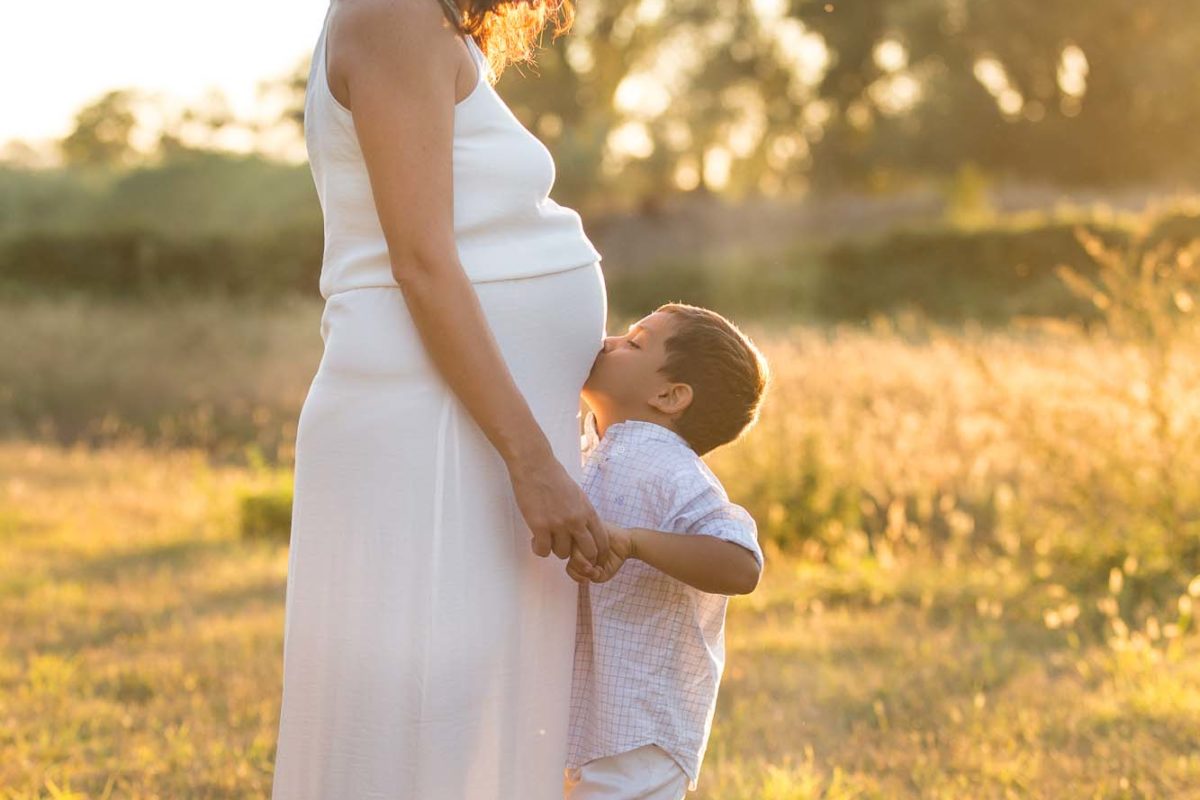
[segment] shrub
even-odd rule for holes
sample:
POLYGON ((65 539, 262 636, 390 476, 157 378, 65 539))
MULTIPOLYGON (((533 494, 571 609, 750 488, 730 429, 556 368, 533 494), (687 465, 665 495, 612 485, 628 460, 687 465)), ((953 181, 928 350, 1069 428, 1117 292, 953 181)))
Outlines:
POLYGON ((238 500, 240 523, 240 533, 243 538, 288 542, 290 538, 293 495, 292 485, 288 484, 262 490, 241 490, 238 500))
POLYGON ((250 234, 234 237, 214 235, 176 238, 145 229, 129 229, 68 235, 34 232, 12 237, 0 245, 0 274, 8 285, 33 286, 49 292, 78 291, 93 295, 144 296, 206 292, 236 294, 269 294, 292 290, 316 294, 323 251, 322 231, 309 226, 283 227, 265 234, 250 234))

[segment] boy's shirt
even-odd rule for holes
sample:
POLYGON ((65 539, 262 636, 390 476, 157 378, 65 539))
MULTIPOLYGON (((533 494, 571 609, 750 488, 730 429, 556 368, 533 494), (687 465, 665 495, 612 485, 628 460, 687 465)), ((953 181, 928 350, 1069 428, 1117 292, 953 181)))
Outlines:
MULTIPOLYGON (((724 661, 724 621, 729 596, 703 592, 638 560, 627 560, 608 583, 580 583, 567 768, 573 770, 592 759, 618 754, 653 742, 668 752, 689 777, 689 789, 694 791, 709 738, 724 661)), ((718 479, 681 436, 659 424, 634 419, 610 425, 601 440, 597 434, 594 416, 590 411, 584 422, 582 487, 602 520, 621 526, 711 536, 736 543, 752 552, 762 568, 763 560, 754 520, 744 508, 731 502, 718 479)))

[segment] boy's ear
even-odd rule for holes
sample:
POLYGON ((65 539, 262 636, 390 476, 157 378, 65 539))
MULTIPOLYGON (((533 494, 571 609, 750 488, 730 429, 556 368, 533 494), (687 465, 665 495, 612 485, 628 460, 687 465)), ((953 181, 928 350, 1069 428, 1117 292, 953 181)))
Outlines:
POLYGON ((691 404, 693 397, 692 387, 685 383, 672 383, 665 386, 650 402, 651 406, 665 415, 672 416, 679 414, 686 410, 691 404))

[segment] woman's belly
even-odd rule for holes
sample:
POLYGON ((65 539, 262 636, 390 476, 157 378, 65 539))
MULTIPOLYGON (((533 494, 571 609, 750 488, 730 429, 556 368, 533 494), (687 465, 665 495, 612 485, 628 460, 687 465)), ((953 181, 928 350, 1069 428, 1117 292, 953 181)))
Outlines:
MULTIPOLYGON (((606 288, 599 261, 579 268, 524 278, 472 283, 489 329, 516 384, 555 449, 576 476, 579 460, 579 393, 604 340, 607 312, 606 288)), ((408 311, 404 296, 398 287, 366 287, 332 294, 326 301, 320 328, 325 347, 313 386, 348 401, 364 393, 390 394, 412 400, 423 394, 431 399, 451 391, 437 370, 408 311)))

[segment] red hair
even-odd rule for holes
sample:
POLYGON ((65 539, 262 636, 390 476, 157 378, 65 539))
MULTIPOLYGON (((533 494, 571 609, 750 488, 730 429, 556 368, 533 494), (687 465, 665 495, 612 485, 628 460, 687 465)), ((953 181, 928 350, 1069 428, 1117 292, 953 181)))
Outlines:
POLYGON ((533 62, 534 48, 548 22, 554 22, 554 38, 569 30, 574 20, 573 0, 461 0, 461 12, 453 0, 441 0, 457 29, 472 36, 487 58, 494 75, 498 77, 509 64, 521 61, 533 62))

